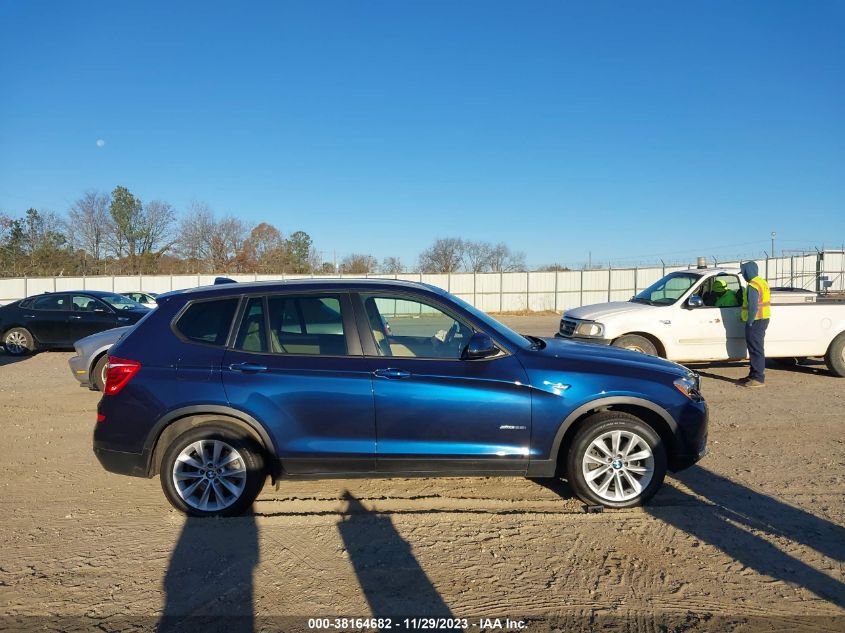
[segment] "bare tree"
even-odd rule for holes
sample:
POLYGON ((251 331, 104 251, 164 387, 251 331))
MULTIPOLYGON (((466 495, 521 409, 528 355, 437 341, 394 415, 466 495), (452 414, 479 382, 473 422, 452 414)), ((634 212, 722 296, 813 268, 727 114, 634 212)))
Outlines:
POLYGON ((490 268, 493 272, 509 272, 522 271, 526 270, 525 254, 522 252, 512 252, 506 244, 499 243, 491 248, 489 264, 490 268))
POLYGON ((212 270, 220 272, 227 271, 231 265, 236 263, 236 259, 243 246, 249 232, 248 226, 238 218, 227 216, 215 224, 212 233, 210 243, 210 257, 212 270))
POLYGON ((431 247, 422 252, 419 256, 419 265, 421 272, 428 273, 453 273, 459 271, 463 258, 464 242, 459 238, 438 238, 431 247))
POLYGON ((207 263, 211 255, 211 244, 216 222, 212 211, 206 203, 194 201, 190 205, 180 224, 179 233, 178 252, 185 259, 195 264, 204 263, 207 270, 207 263))
POLYGON ((68 212, 68 222, 67 222, 69 241, 74 248, 83 250, 97 261, 105 256, 108 237, 114 229, 109 210, 110 199, 108 195, 92 190, 87 192, 73 204, 68 212))
POLYGON ((403 267, 401 262, 399 258, 390 256, 385 258, 382 263, 381 269, 383 273, 390 274, 401 274, 403 271, 403 267))
POLYGON ((464 241, 463 248, 463 260, 465 268, 468 272, 478 273, 488 271, 491 266, 491 261, 493 254, 493 248, 489 242, 482 242, 464 241))
POLYGON ((138 251, 141 255, 152 253, 160 254, 170 249, 176 241, 172 239, 172 232, 176 219, 176 212, 170 204, 162 201, 154 200, 144 205, 142 217, 140 221, 138 251))
POLYGON ((345 274, 361 274, 376 273, 378 264, 376 258, 370 255, 360 254, 350 254, 343 258, 340 268, 340 271, 345 274))

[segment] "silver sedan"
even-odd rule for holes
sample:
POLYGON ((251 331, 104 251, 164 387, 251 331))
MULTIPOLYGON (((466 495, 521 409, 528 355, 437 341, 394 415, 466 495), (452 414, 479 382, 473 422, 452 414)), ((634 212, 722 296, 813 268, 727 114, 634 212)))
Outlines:
POLYGON ((105 383, 105 376, 108 360, 107 351, 125 334, 135 326, 125 326, 111 329, 96 333, 79 340, 73 345, 77 354, 68 360, 73 375, 82 385, 94 390, 102 391, 105 383))

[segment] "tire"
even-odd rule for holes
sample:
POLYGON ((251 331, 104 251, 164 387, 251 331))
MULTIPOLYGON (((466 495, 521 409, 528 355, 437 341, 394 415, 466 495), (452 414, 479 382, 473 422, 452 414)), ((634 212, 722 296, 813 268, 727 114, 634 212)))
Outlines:
POLYGON ((639 335, 628 334, 620 337, 612 342, 612 346, 631 350, 655 356, 659 356, 658 350, 655 344, 647 338, 639 335))
POLYGON ((14 356, 23 356, 36 352, 36 346, 34 338, 30 332, 26 329, 21 327, 15 327, 8 330, 3 336, 3 343, 7 354, 14 356))
POLYGON ((574 437, 567 455, 566 466, 567 477, 574 491, 585 503, 605 506, 611 508, 626 508, 642 505, 652 498, 662 484, 667 468, 666 447, 657 432, 650 426, 635 416, 623 412, 607 411, 590 416, 574 437), (631 455, 643 455, 640 460, 624 460, 625 453, 632 450, 631 455), (605 447, 604 453, 599 448, 599 444, 605 447), (612 450, 615 442, 618 442, 616 450, 612 450))
POLYGON ((208 425, 195 428, 177 437, 165 450, 160 471, 161 484, 166 497, 173 507, 189 516, 200 517, 223 516, 238 516, 248 511, 263 487, 266 477, 263 453, 253 440, 222 426, 208 425), (218 467, 213 469, 198 468, 199 463, 196 459, 201 448, 207 460, 204 466, 212 462, 215 445, 219 446, 218 467), (180 479, 177 485, 177 475, 180 479))
POLYGON ((101 356, 96 363, 90 373, 90 383, 95 390, 102 392, 104 391, 105 379, 105 374, 108 363, 108 354, 106 353, 101 356))
POLYGON ((825 356, 825 362, 830 372, 838 377, 845 377, 845 332, 842 332, 834 339, 829 347, 825 356))

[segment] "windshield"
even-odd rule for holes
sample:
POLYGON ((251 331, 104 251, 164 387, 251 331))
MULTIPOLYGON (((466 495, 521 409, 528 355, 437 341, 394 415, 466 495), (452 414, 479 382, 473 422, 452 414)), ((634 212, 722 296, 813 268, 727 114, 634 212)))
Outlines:
POLYGON ((656 306, 669 305, 673 304, 700 280, 700 275, 696 273, 683 271, 670 273, 633 297, 630 301, 656 306))
POLYGON ((475 307, 465 301, 459 297, 450 294, 449 297, 477 319, 486 325, 494 334, 498 334, 512 344, 522 348, 536 347, 538 343, 524 336, 519 334, 475 307))
POLYGON ((144 307, 138 303, 127 297, 115 294, 101 295, 99 298, 104 301, 112 307, 118 310, 126 310, 144 307))

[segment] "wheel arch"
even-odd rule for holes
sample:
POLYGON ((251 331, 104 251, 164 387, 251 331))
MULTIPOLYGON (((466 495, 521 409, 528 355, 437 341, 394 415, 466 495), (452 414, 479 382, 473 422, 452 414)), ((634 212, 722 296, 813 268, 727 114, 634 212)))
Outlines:
POLYGON ((645 338, 654 344, 657 349, 659 356, 663 358, 667 358, 667 354, 666 347, 662 340, 657 336, 649 332, 641 331, 629 331, 631 332, 626 332, 616 337, 611 341, 611 345, 617 340, 625 336, 639 336, 645 338))
POLYGON ((241 411, 228 407, 216 405, 187 407, 171 412, 161 419, 149 434, 144 450, 150 455, 148 476, 153 477, 159 473, 162 459, 167 448, 171 441, 188 430, 205 425, 223 426, 239 432, 257 442, 267 458, 270 475, 275 480, 279 474, 278 470, 275 446, 265 428, 255 419, 241 411))
POLYGON ((583 404, 568 415, 560 427, 555 437, 550 454, 550 459, 556 468, 556 473, 562 473, 565 460, 573 439, 578 432, 588 421, 589 417, 596 413, 604 411, 617 411, 630 414, 638 418, 653 428, 667 447, 667 457, 670 463, 676 447, 677 424, 670 414, 660 406, 646 399, 626 396, 618 396, 599 399, 583 404))

